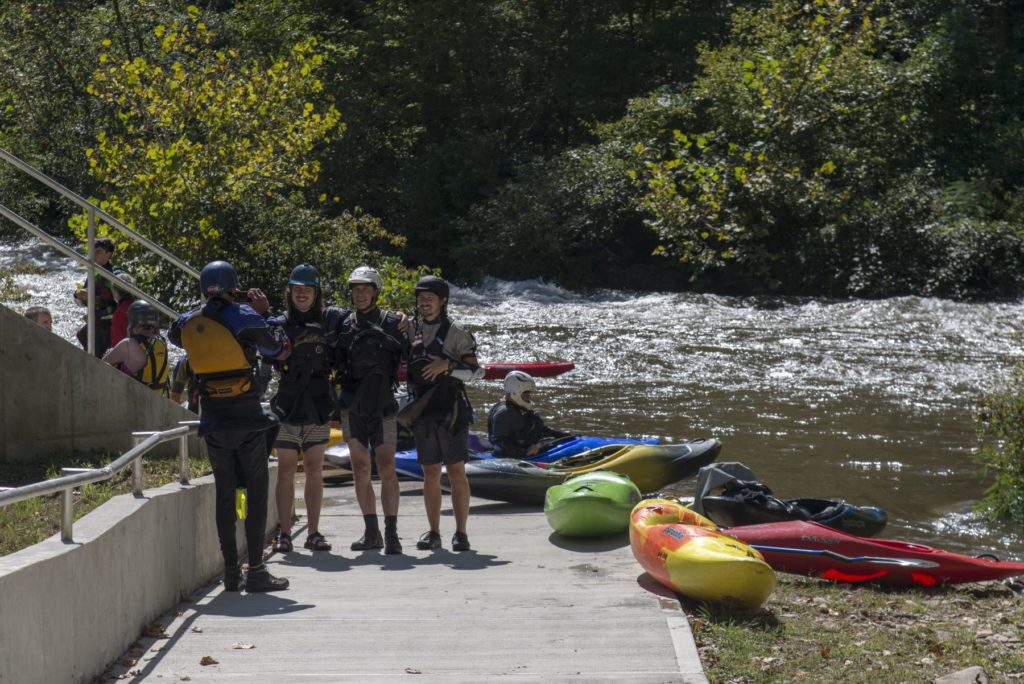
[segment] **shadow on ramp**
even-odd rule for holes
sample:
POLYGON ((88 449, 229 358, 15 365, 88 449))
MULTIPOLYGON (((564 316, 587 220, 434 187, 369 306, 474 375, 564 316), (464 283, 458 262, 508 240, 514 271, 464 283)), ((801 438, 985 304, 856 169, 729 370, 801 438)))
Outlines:
POLYGON ((607 552, 629 546, 628 532, 612 536, 596 538, 575 538, 563 536, 553 531, 549 536, 549 542, 555 546, 566 550, 578 552, 607 552))

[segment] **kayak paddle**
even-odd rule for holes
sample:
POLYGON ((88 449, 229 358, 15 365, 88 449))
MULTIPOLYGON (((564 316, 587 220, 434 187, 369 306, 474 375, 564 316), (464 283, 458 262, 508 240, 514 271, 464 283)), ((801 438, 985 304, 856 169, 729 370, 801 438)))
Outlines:
POLYGON ((940 567, 938 563, 926 560, 907 559, 870 556, 861 556, 851 557, 826 549, 810 549, 757 545, 750 544, 752 548, 764 552, 775 552, 825 556, 842 562, 851 563, 863 562, 880 564, 895 565, 903 567, 920 568, 924 569, 940 567))

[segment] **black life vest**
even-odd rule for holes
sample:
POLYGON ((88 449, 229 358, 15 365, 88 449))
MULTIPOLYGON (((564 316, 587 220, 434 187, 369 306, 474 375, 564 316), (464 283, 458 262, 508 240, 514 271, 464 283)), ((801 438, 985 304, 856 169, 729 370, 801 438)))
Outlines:
POLYGON ((398 318, 394 314, 379 311, 376 320, 367 319, 361 320, 357 312, 350 312, 341 320, 338 331, 337 349, 341 363, 341 391, 338 404, 344 410, 361 415, 374 416, 385 416, 393 414, 398 408, 393 394, 403 349, 402 334, 397 330, 398 318))
POLYGON ((144 336, 133 336, 142 346, 147 356, 147 363, 133 375, 136 379, 163 396, 169 396, 169 371, 166 339, 158 335, 151 338, 144 336))
POLYGON ((431 381, 425 378, 423 374, 424 369, 433 359, 444 358, 456 362, 460 359, 452 359, 444 350, 444 343, 452 325, 447 316, 443 315, 440 325, 434 337, 429 344, 424 345, 421 336, 413 340, 407 371, 410 394, 414 397, 419 397, 433 388, 433 392, 426 406, 419 415, 417 419, 430 420, 448 420, 451 432, 456 432, 464 425, 468 426, 473 420, 472 409, 465 392, 464 382, 449 375, 442 375, 431 381))
POLYGON ((270 402, 275 413, 282 421, 303 424, 313 423, 322 424, 329 420, 333 402, 330 385, 331 356, 329 340, 328 320, 326 315, 314 321, 299 322, 288 317, 284 318, 282 325, 291 343, 291 353, 287 359, 276 364, 280 374, 278 392, 270 402))

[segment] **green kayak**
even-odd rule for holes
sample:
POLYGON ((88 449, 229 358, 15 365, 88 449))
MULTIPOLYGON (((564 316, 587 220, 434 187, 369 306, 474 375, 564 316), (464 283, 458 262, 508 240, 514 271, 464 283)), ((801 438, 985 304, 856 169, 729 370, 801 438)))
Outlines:
POLYGON ((560 535, 572 537, 595 537, 613 535, 627 530, 631 511, 641 498, 640 490, 627 476, 609 471, 594 471, 570 478, 562 484, 550 487, 546 493, 544 509, 549 524, 560 535))

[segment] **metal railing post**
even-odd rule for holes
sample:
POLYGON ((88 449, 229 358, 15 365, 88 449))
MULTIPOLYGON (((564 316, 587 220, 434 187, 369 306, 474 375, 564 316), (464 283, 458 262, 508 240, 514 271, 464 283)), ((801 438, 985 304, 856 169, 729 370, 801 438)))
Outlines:
POLYGON ((179 482, 183 485, 188 485, 190 480, 190 476, 188 452, 188 435, 186 434, 179 439, 179 465, 180 477, 179 482))
POLYGON ((95 276, 96 272, 95 259, 95 239, 96 235, 95 212, 91 207, 87 212, 87 256, 89 263, 87 274, 86 290, 88 294, 87 301, 87 350, 90 355, 95 355, 96 314, 96 295, 95 276))
MULTIPOLYGON (((132 478, 133 494, 137 496, 142 494, 144 489, 144 474, 141 454, 140 457, 134 460, 132 464, 132 470, 133 474, 132 478)), ((154 433, 148 432, 133 432, 133 445, 138 446, 145 438, 154 433)))
POLYGON ((61 520, 61 537, 63 542, 73 542, 73 487, 68 487, 61 490, 62 511, 61 520))

